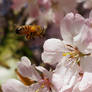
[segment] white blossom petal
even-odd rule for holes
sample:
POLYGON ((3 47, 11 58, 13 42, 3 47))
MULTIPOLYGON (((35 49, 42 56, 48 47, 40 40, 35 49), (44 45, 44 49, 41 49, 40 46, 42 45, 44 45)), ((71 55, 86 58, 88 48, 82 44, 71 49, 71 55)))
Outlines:
POLYGON ((64 57, 61 63, 58 64, 54 73, 52 79, 53 84, 57 87, 58 90, 63 90, 61 92, 65 91, 66 90, 71 89, 73 87, 77 80, 78 74, 79 71, 77 66, 76 65, 72 66, 71 64, 68 66, 69 61, 66 61, 66 58, 64 57))
POLYGON ((28 92, 27 89, 28 91, 28 87, 27 87, 20 82, 20 81, 13 79, 9 79, 7 82, 2 85, 2 88, 3 92, 28 92))
POLYGON ((42 54, 42 59, 44 63, 52 64, 56 64, 56 63, 60 62, 60 61, 62 57, 62 52, 66 50, 65 49, 64 45, 62 41, 58 39, 53 38, 51 39, 50 39, 46 41, 45 42, 43 48, 44 48, 44 52, 42 54))

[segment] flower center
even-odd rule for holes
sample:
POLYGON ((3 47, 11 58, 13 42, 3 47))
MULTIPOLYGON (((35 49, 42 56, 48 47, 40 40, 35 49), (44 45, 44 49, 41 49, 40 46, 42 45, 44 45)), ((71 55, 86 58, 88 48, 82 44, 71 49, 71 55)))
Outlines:
POLYGON ((80 50, 76 47, 73 47, 73 46, 66 44, 68 45, 66 45, 68 50, 70 51, 68 52, 64 52, 63 51, 62 56, 67 56, 68 54, 70 59, 74 59, 77 64, 80 65, 80 59, 81 57, 90 55, 90 53, 86 54, 83 53, 79 51, 80 50))
POLYGON ((48 78, 44 78, 42 82, 41 81, 41 86, 34 92, 40 92, 40 90, 46 87, 49 89, 50 89, 52 85, 48 78))

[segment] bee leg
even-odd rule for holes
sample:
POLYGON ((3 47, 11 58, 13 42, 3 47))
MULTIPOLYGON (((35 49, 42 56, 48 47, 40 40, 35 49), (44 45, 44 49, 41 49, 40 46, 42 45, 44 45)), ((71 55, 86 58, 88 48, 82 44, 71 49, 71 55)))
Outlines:
POLYGON ((40 38, 42 38, 42 35, 39 35, 40 38))
POLYGON ((41 35, 44 37, 47 35, 45 33, 41 35))
POLYGON ((32 41, 33 40, 35 40, 34 35, 33 33, 30 33, 32 41))
POLYGON ((47 36, 45 35, 47 34, 42 34, 43 37, 47 36))
POLYGON ((35 38, 33 37, 30 38, 33 40, 35 40, 35 38))
POLYGON ((30 40, 31 39, 31 35, 29 34, 27 34, 26 37, 27 40, 30 40))
POLYGON ((41 37, 45 37, 46 35, 46 34, 42 32, 41 35, 41 37))
POLYGON ((43 35, 39 35, 40 39, 41 38, 45 37, 43 35))

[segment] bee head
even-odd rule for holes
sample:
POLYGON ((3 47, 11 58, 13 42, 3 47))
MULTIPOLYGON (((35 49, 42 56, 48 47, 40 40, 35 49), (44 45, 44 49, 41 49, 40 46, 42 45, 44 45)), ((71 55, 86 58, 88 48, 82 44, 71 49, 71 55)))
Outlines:
POLYGON ((24 28, 20 27, 17 27, 16 30, 16 34, 21 34, 22 33, 22 29, 24 28))

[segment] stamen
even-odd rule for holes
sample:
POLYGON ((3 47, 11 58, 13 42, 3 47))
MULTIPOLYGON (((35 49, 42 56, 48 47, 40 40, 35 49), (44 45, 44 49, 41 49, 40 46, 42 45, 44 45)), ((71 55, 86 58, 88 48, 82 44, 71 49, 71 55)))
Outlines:
POLYGON ((75 60, 71 66, 71 68, 75 66, 76 64, 75 60))
POLYGON ((73 46, 72 45, 66 44, 66 46, 73 48, 73 46))
POLYGON ((39 88, 34 92, 39 92, 42 87, 43 89, 45 86, 43 83, 40 87, 40 88, 39 88))
MULTIPOLYGON (((40 92, 40 90, 46 86, 47 87, 50 89, 51 86, 53 86, 50 82, 48 78, 45 78, 44 74, 43 76, 43 82, 41 82, 42 84, 35 92, 40 92)), ((40 83, 40 82, 39 82, 39 83, 40 83)))
POLYGON ((40 90, 40 88, 39 88, 34 92, 39 92, 40 90))
MULTIPOLYGON (((63 52, 62 55, 63 56, 71 55, 68 57, 71 58, 66 61, 69 61, 70 59, 70 63, 67 64, 67 66, 71 64, 72 63, 74 64, 70 67, 72 67, 77 63, 79 66, 80 58, 81 56, 85 56, 85 54, 81 53, 78 49, 77 47, 74 47, 68 44, 65 46, 69 47, 67 49, 71 51, 69 52, 63 52), (72 59, 73 59, 73 60, 72 61, 72 59)), ((88 53, 88 55, 89 55, 89 54, 88 53)))
POLYGON ((83 73, 80 72, 79 74, 82 78, 83 77, 83 73))
POLYGON ((68 66, 73 62, 70 57, 67 61, 71 61, 65 66, 68 66))
POLYGON ((91 53, 83 54, 85 53, 80 52, 78 48, 76 47, 71 46, 73 45, 66 44, 66 48, 70 51, 68 52, 63 52, 62 55, 63 56, 71 55, 68 57, 71 58, 66 60, 71 62, 69 63, 65 66, 69 66, 72 62, 74 64, 70 67, 72 67, 77 63, 80 67, 80 58, 82 57, 91 55, 91 53))
POLYGON ((72 45, 66 44, 66 48, 71 51, 74 51, 75 49, 72 45))
POLYGON ((71 55, 71 52, 63 52, 62 55, 64 56, 71 55))

